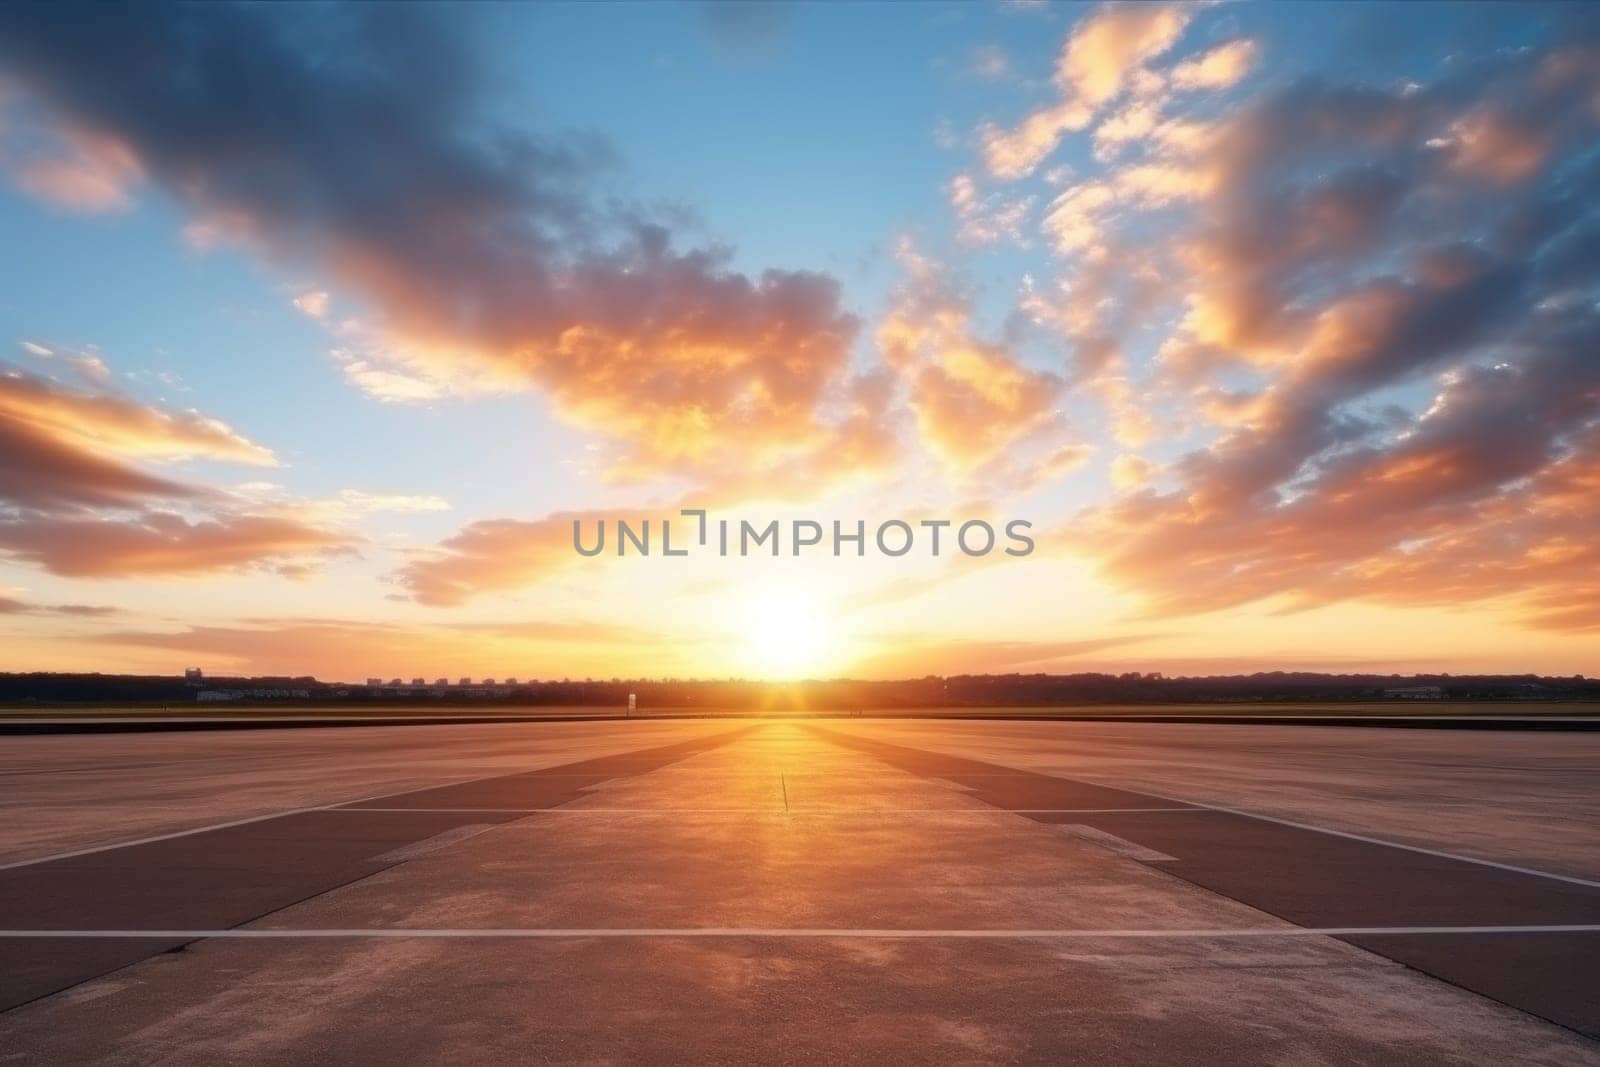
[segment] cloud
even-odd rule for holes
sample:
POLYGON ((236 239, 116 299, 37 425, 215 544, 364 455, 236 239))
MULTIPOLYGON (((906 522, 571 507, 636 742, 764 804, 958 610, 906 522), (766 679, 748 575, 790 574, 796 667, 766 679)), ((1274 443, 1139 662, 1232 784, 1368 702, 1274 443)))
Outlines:
POLYGON ((347 488, 339 493, 339 500, 348 507, 359 512, 420 513, 449 511, 451 506, 447 500, 436 495, 418 494, 372 493, 347 488))
POLYGON ((310 674, 320 678, 356 681, 371 676, 412 678, 506 676, 554 678, 613 672, 619 650, 648 649, 654 663, 662 664, 686 649, 668 635, 618 625, 578 620, 533 620, 461 625, 391 624, 339 619, 243 619, 231 624, 195 626, 175 631, 131 630, 101 634, 86 640, 97 646, 170 650, 219 670, 235 670, 255 674, 310 674))
POLYGON ((952 179, 947 187, 949 202, 959 224, 958 234, 963 241, 972 244, 989 244, 1004 241, 1026 246, 1025 226, 1035 203, 1033 196, 1011 197, 996 194, 985 196, 980 192, 976 182, 970 175, 960 174, 952 179))
POLYGON ((349 530, 357 527, 370 516, 382 514, 407 515, 438 513, 451 510, 451 502, 435 494, 378 492, 347 488, 332 496, 308 497, 297 494, 281 484, 267 481, 250 481, 231 486, 225 493, 231 512, 287 520, 324 529, 349 530))
POLYGON ((1118 112, 1109 116, 1096 127, 1094 134, 1095 154, 1098 159, 1112 159, 1127 145, 1141 141, 1150 135, 1162 120, 1160 100, 1145 99, 1131 102, 1118 112))
POLYGON ((82 352, 69 357, 69 362, 77 374, 84 380, 96 386, 103 387, 108 386, 113 376, 110 368, 100 356, 92 352, 82 352))
POLYGON ((0 519, 0 557, 38 566, 61 577, 102 579, 141 576, 172 576, 234 571, 270 561, 325 558, 354 551, 357 540, 285 518, 243 515, 192 521, 168 512, 148 511, 129 519, 46 517, 0 519))
MULTIPOLYGON (((4 152, 0 157, 17 185, 32 195, 72 211, 99 213, 125 210, 132 205, 131 189, 143 175, 137 158, 120 140, 67 126, 50 131, 35 131, 39 141, 20 152, 4 152)), ((0 127, 0 137, 8 132, 0 127)))
POLYGON ((990 81, 1003 81, 1011 75, 1012 71, 1010 58, 1004 49, 996 45, 989 44, 975 47, 970 55, 969 70, 978 77, 990 81))
POLYGON ((1026 366, 1004 347, 975 337, 968 296, 954 287, 939 268, 903 243, 899 258, 911 277, 897 293, 893 307, 877 330, 877 343, 885 361, 908 386, 908 404, 917 421, 921 436, 939 459, 956 472, 968 472, 999 457, 1052 421, 1061 378, 1026 366))
POLYGON ((1179 64, 1172 69, 1171 78, 1174 87, 1181 90, 1218 90, 1232 87, 1245 77, 1256 63, 1258 56, 1258 47, 1254 41, 1247 39, 1236 39, 1216 47, 1200 55, 1179 64))
POLYGON ((132 466, 129 460, 164 461, 201 458, 271 467, 277 462, 271 451, 245 438, 224 423, 195 412, 177 412, 144 404, 102 388, 76 389, 15 369, 0 370, 0 502, 27 509, 102 506, 135 506, 151 499, 193 499, 207 495, 196 486, 151 474, 132 466))
POLYGON ((1008 130, 990 123, 979 129, 980 148, 990 174, 1001 179, 1018 179, 1030 173, 1057 148, 1064 134, 1085 129, 1101 109, 1131 90, 1142 95, 1161 90, 1165 80, 1145 69, 1147 63, 1162 56, 1176 44, 1188 22, 1191 10, 1186 4, 1105 4, 1079 20, 1064 42, 1053 75, 1060 98, 1028 115, 1017 127, 1008 130))
POLYGON ((992 123, 986 123, 977 131, 983 160, 989 173, 998 179, 1013 180, 1030 175, 1045 158, 1055 151, 1065 133, 1083 129, 1092 121, 1093 112, 1076 101, 1063 101, 1031 112, 1015 129, 1006 129, 992 123))
MULTIPOLYGON (((142 403, 104 389, 76 390, 16 369, 0 370, 0 418, 18 426, 27 426, 77 448, 127 457, 163 461, 199 458, 274 467, 278 462, 270 450, 246 438, 223 422, 194 411, 174 411, 142 403)), ((92 356, 87 376, 98 381, 110 376, 99 356, 92 356)))
POLYGON ((672 521, 680 536, 694 521, 679 517, 680 507, 724 507, 752 501, 784 504, 810 500, 859 482, 877 480, 901 458, 896 418, 887 409, 894 382, 888 373, 856 377, 844 405, 834 412, 835 430, 811 450, 799 452, 759 470, 740 471, 724 480, 717 493, 701 493, 672 505, 581 511, 559 511, 537 519, 495 518, 471 522, 434 549, 411 558, 393 577, 411 599, 429 606, 456 606, 483 595, 528 585, 576 565, 607 566, 605 557, 590 560, 578 555, 572 547, 573 522, 581 521, 588 537, 603 520, 613 535, 619 518, 639 530, 646 520, 659 533, 663 519, 672 521))
POLYGON ((71 617, 90 618, 106 617, 121 614, 121 609, 111 606, 67 603, 46 605, 32 603, 10 597, 0 596, 0 615, 51 615, 71 617))
POLYGON ((1122 453, 1114 458, 1110 470, 1112 485, 1119 492, 1126 492, 1143 487, 1154 475, 1156 468, 1154 464, 1145 457, 1132 453, 1122 453))
POLYGON ((36 510, 80 506, 130 506, 152 498, 174 499, 202 495, 198 487, 144 473, 123 462, 102 457, 24 423, 0 416, 0 501, 36 510))
POLYGON ((292 303, 295 308, 313 319, 324 320, 328 316, 330 304, 330 294, 324 290, 309 290, 295 297, 292 303))
MULTIPOLYGON (((193 411, 178 412, 142 403, 100 387, 74 388, 16 370, 0 372, 0 558, 36 565, 63 577, 96 578, 217 572, 270 563, 297 566, 355 549, 356 537, 315 526, 286 506, 273 515, 239 512, 240 499, 214 488, 146 472, 132 462, 160 463, 195 458, 273 468, 278 462, 273 453, 220 421, 193 411)), ((385 498, 359 494, 340 503, 346 509, 433 507, 432 497, 385 498)))
POLYGON ((675 520, 681 536, 694 529, 694 519, 680 519, 676 507, 647 511, 561 511, 536 520, 492 519, 473 522, 442 543, 437 550, 420 555, 403 566, 395 578, 415 601, 430 606, 455 606, 488 592, 496 592, 525 585, 578 564, 604 565, 605 556, 590 560, 577 554, 573 545, 573 524, 580 521, 585 538, 592 539, 602 520, 609 533, 608 550, 615 540, 615 523, 621 519, 638 531, 648 519, 658 535, 662 519, 675 520))
POLYGON ((1144 592, 1153 614, 1212 610, 1270 598, 1294 609, 1346 599, 1429 605, 1495 601, 1532 625, 1578 630, 1600 626, 1600 590, 1588 575, 1597 561, 1581 531, 1600 517, 1585 495, 1600 443, 1600 374, 1591 356, 1600 344, 1600 230, 1591 207, 1600 179, 1592 150, 1600 123, 1592 45, 1569 43, 1458 64, 1433 83, 1381 89, 1312 79, 1274 91, 1177 138, 1148 137, 1147 154, 1070 191, 1104 199, 1071 215, 1072 248, 1098 251, 1073 263, 1090 285, 1109 268, 1162 280, 1139 294, 1135 320, 1115 292, 1094 307, 1094 325, 1121 342, 1141 322, 1140 344, 1158 353, 1154 377, 1141 388, 1152 399, 1197 399, 1189 413, 1212 438, 1166 468, 1172 488, 1160 492, 1124 479, 1125 496, 1089 511, 1077 526, 1078 548, 1098 556, 1113 579, 1144 592), (1166 195, 1146 170, 1196 175, 1183 196, 1166 195))
POLYGON ((423 403, 440 399, 449 393, 448 384, 428 375, 407 369, 398 370, 371 359, 357 357, 350 349, 336 348, 332 353, 347 381, 367 396, 382 403, 404 405, 423 403))
POLYGON ((1058 87, 1092 110, 1119 96, 1145 64, 1172 49, 1190 19, 1190 8, 1182 4, 1106 4, 1079 22, 1063 46, 1054 77, 1058 87))
MULTIPOLYGON (((123 145, 152 182, 176 196, 191 215, 191 235, 204 244, 241 244, 276 262, 307 265, 376 309, 371 329, 384 344, 344 360, 346 373, 358 386, 387 401, 430 400, 466 366, 506 388, 534 386, 548 393, 561 417, 613 440, 615 466, 639 476, 671 475, 708 482, 745 477, 803 452, 824 453, 843 430, 827 414, 850 403, 849 351, 858 329, 832 277, 804 270, 736 271, 723 247, 681 249, 669 227, 590 192, 610 166, 609 151, 589 138, 534 137, 487 123, 482 63, 439 16, 419 8, 275 9, 221 6, 143 10, 22 5, 0 13, 0 65, 63 126, 123 145), (271 108, 241 107, 238 102, 271 97, 271 108)), ((712 20, 771 19, 767 6, 716 5, 712 20)))
MULTIPOLYGON (((1017 493, 1028 493, 1042 487, 1055 484, 1088 465, 1097 450, 1093 445, 1081 443, 1069 443, 1058 447, 1034 463, 1023 463, 1011 485, 1017 493)), ((1005 484, 1007 479, 1001 479, 999 484, 1005 484)))

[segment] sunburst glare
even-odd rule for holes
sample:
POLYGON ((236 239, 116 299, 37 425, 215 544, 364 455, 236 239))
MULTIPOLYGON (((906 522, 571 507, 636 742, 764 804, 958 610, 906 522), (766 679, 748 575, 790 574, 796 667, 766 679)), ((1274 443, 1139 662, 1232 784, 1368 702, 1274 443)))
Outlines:
POLYGON ((747 663, 750 670, 770 679, 793 679, 821 673, 833 664, 839 645, 836 616, 816 594, 796 584, 762 584, 749 589, 736 616, 742 628, 747 663))

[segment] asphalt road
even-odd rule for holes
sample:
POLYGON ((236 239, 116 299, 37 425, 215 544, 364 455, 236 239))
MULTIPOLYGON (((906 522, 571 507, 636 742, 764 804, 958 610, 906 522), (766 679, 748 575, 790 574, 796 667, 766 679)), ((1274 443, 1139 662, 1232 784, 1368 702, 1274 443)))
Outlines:
POLYGON ((1282 1062, 1600 1063, 1600 831, 1600 736, 1269 727, 859 721, 519 724, 7 739, 0 749, 0 1007, 0 1062, 500 1060, 1282 1062))

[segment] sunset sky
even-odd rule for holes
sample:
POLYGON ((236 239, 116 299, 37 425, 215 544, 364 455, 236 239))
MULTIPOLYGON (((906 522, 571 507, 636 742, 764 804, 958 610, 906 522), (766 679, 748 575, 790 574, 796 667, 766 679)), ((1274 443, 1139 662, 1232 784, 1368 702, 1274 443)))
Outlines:
POLYGON ((1229 673, 1262 669, 1581 673, 1600 670, 1600 17, 1584 5, 1087 5, 1002 2, 784 5, 0 7, 0 669, 314 674, 320 677, 896 676, 991 671, 1229 673), (681 506, 752 518, 1031 520, 1039 546, 1031 557, 582 558, 571 549, 571 521, 671 515, 681 506))

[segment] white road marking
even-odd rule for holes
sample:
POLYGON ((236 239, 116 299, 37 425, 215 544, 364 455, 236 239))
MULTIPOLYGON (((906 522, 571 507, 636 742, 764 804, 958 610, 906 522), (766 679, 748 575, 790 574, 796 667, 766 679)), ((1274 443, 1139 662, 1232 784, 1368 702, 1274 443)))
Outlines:
POLYGON ((1600 924, 1566 924, 1558 925, 1311 927, 1278 927, 1222 929, 958 929, 685 927, 679 928, 335 928, 287 929, 259 928, 135 930, 0 930, 0 939, 222 939, 231 940, 400 938, 467 939, 656 938, 735 938, 1041 940, 1092 939, 1204 939, 1459 935, 1506 935, 1600 933, 1600 924))

